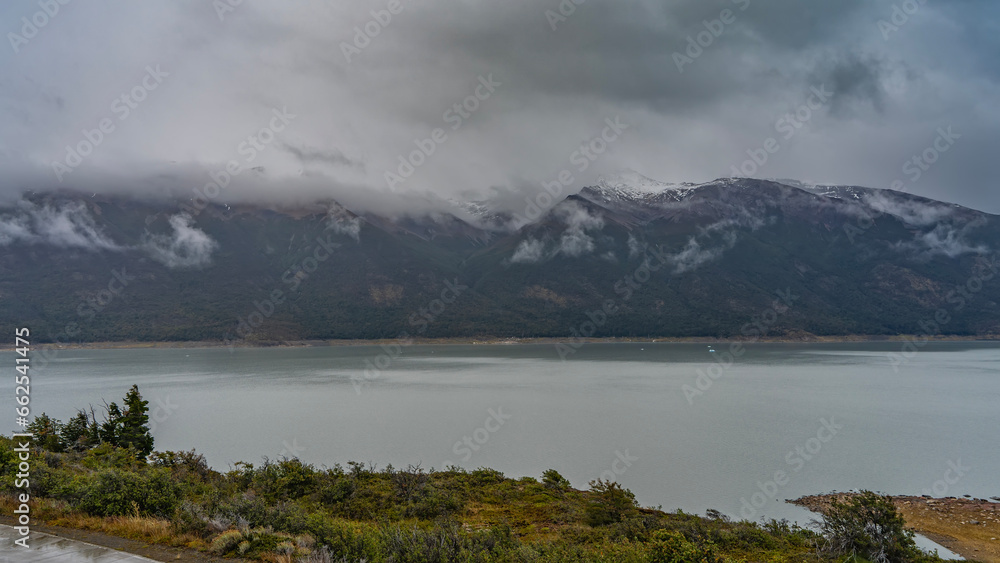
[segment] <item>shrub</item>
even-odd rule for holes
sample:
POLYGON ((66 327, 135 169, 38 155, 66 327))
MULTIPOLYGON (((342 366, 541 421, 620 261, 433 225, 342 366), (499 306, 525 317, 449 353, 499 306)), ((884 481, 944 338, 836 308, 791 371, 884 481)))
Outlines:
MULTIPOLYGON (((13 476, 17 471, 19 461, 14 450, 15 445, 12 440, 5 437, 0 437, 0 476, 13 476)), ((13 479, 4 479, 4 485, 8 485, 13 483, 13 479)))
POLYGON ((290 542, 291 538, 283 534, 276 534, 261 528, 256 528, 242 531, 238 530, 230 530, 222 533, 213 540, 210 548, 212 552, 223 555, 229 554, 233 552, 243 557, 255 557, 265 553, 277 552, 280 545, 287 543, 294 550, 294 545, 290 542))
POLYGON ((281 541, 276 547, 274 551, 280 555, 292 555, 295 551, 295 545, 290 541, 281 541))
POLYGON ((554 469, 549 469, 542 473, 542 482, 546 488, 559 491, 564 491, 570 488, 570 482, 554 469))
POLYGON ((180 500, 180 491, 178 485, 171 480, 169 474, 159 470, 148 471, 144 474, 114 469, 100 471, 89 483, 84 482, 78 503, 80 509, 90 514, 100 516, 120 516, 130 514, 137 511, 143 514, 165 517, 171 517, 180 500))
POLYGON ((458 496, 450 491, 427 487, 420 498, 408 504, 404 510, 403 515, 429 520, 455 513, 463 509, 464 504, 458 496))
POLYGON ((716 563, 722 561, 716 552, 714 545, 709 542, 699 545, 689 541, 679 532, 663 530, 659 530, 653 533, 653 540, 650 550, 650 563, 716 563))
POLYGON ((319 494, 319 500, 326 505, 333 505, 341 503, 350 498, 354 493, 356 487, 353 481, 345 477, 333 477, 332 481, 328 480, 320 489, 319 494))
POLYGON ((499 484, 504 482, 505 478, 502 472, 493 469, 481 467, 469 473, 470 480, 470 484, 476 487, 484 487, 490 485, 499 484))
POLYGON ((210 523, 209 519, 199 505, 185 500, 176 510, 171 521, 171 523, 176 530, 182 533, 191 533, 203 537, 208 536, 211 531, 210 523))
POLYGON ((209 467, 204 456, 192 450, 176 452, 175 451, 153 452, 149 457, 149 462, 154 466, 167 468, 172 470, 179 480, 188 480, 189 475, 203 481, 207 480, 213 473, 209 467))
POLYGON ((229 530, 219 535, 213 540, 210 548, 212 552, 222 554, 228 553, 237 547, 243 540, 243 533, 237 530, 229 530))
POLYGON ((45 412, 35 417, 33 421, 26 426, 26 432, 34 435, 33 442, 36 447, 52 452, 62 452, 65 448, 62 440, 60 436, 63 431, 63 425, 59 420, 49 417, 45 412))
POLYGON ((390 466, 386 468, 386 472, 389 476, 394 486, 397 497, 401 500, 406 501, 412 501, 421 497, 428 480, 428 476, 419 465, 415 466, 411 465, 405 470, 395 470, 390 466))
POLYGON ((637 506, 634 494, 615 482, 599 479, 590 483, 590 491, 591 495, 586 510, 588 524, 598 526, 622 521, 623 518, 636 512, 637 506))
POLYGON ((252 471, 249 485, 259 494, 271 501, 280 500, 298 499, 312 492, 315 487, 317 472, 311 465, 303 464, 299 459, 285 459, 278 462, 265 461, 258 469, 252 471))
POLYGON ((109 443, 103 443, 87 451, 81 463, 87 468, 96 470, 108 468, 125 469, 137 469, 140 465, 133 450, 126 449, 117 447, 109 443))
POLYGON ((861 556, 875 563, 900 563, 909 561, 920 554, 913 541, 913 533, 906 531, 904 519, 896 510, 891 498, 868 491, 862 491, 844 503, 834 500, 829 508, 825 510, 818 526, 825 539, 820 551, 836 556, 861 556))

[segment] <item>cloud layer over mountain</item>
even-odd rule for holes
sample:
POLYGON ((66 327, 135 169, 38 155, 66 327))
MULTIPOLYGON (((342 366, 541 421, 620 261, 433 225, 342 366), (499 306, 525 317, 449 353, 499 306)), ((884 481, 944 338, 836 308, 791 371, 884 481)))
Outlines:
POLYGON ((628 0, 467 2, 351 0, 298 6, 274 1, 137 3, 121 0, 61 4, 57 14, 38 18, 37 3, 3 3, 0 17, 8 42, 0 57, 0 194, 62 187, 189 198, 197 190, 217 190, 217 201, 260 199, 292 203, 321 197, 338 198, 351 208, 402 214, 449 198, 474 199, 500 194, 512 210, 563 176, 567 193, 594 182, 601 173, 626 167, 665 181, 703 181, 735 174, 883 187, 895 184, 906 191, 999 213, 1000 197, 991 182, 1000 134, 1000 79, 999 5, 990 1, 848 0, 821 3, 786 0, 628 0), (608 133, 606 120, 617 118, 627 128, 608 133), (955 137, 941 142, 939 130, 950 127, 955 137), (401 175, 402 183, 387 182, 386 172, 401 175))

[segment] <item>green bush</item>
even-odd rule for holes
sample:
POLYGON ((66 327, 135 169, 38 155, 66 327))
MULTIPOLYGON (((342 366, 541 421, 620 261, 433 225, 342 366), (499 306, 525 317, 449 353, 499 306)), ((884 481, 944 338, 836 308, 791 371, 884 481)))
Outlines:
POLYGON ((627 516, 634 514, 637 508, 637 504, 633 493, 616 482, 599 479, 590 483, 590 498, 586 510, 588 523, 593 526, 600 526, 620 521, 627 516))
POLYGON ((150 470, 143 473, 112 469, 99 471, 89 483, 82 481, 78 504, 78 508, 92 515, 105 516, 117 516, 136 513, 170 518, 180 501, 180 488, 170 477, 169 473, 162 470, 150 470))
POLYGON ((879 495, 870 491, 862 491, 844 503, 834 500, 824 512, 818 526, 825 539, 820 551, 836 556, 860 556, 874 562, 885 563, 901 563, 911 561, 921 555, 913 540, 913 533, 906 530, 904 519, 897 511, 891 497, 879 495))
POLYGON ((61 452, 65 450, 64 444, 61 435, 63 431, 63 425, 59 420, 51 418, 45 412, 35 417, 31 423, 25 428, 27 433, 33 434, 33 442, 36 447, 52 452, 61 452))
POLYGON ((249 485, 258 494, 271 501, 297 499, 307 495, 314 491, 317 479, 317 473, 314 467, 303 463, 297 459, 286 459, 276 462, 267 461, 258 468, 252 471, 249 485))
POLYGON ((717 563, 723 561, 719 557, 713 544, 709 542, 699 545, 687 540, 684 535, 678 532, 665 530, 659 530, 653 533, 653 540, 650 551, 650 563, 717 563))
POLYGON ((17 455, 14 451, 15 446, 13 440, 5 437, 0 437, 0 476, 4 476, 3 483, 4 487, 9 487, 13 485, 13 479, 8 478, 16 474, 19 461, 17 455))
POLYGON ((210 548, 212 552, 223 555, 234 553, 241 557, 256 558, 265 553, 277 553, 279 545, 286 544, 292 545, 291 538, 284 534, 277 534, 262 528, 255 528, 246 530, 231 530, 224 532, 214 539, 210 548))
POLYGON ((542 473, 542 482, 546 488, 558 491, 564 491, 570 488, 570 482, 558 472, 553 469, 548 469, 542 473))
POLYGON ((213 540, 210 548, 213 553, 224 554, 229 552, 236 548, 243 540, 243 533, 237 530, 229 530, 222 533, 213 540))
POLYGON ((475 487, 484 487, 497 484, 504 482, 505 478, 502 472, 488 468, 479 468, 469 473, 469 483, 475 487))
POLYGON ((87 468, 96 470, 105 469, 113 469, 134 470, 144 466, 137 458, 135 450, 117 447, 109 443, 102 443, 86 452, 81 463, 87 468))
POLYGON ((344 476, 328 476, 320 487, 319 492, 319 501, 326 505, 334 505, 339 504, 347 500, 354 494, 356 487, 354 481, 344 476))

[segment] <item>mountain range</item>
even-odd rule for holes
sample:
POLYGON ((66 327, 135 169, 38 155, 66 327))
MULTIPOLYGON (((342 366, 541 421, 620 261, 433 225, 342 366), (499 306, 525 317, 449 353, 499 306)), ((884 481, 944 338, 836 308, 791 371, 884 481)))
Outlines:
POLYGON ((921 334, 1000 335, 1000 216, 896 191, 852 186, 816 186, 793 181, 728 178, 700 184, 665 184, 629 172, 606 178, 576 194, 557 198, 543 192, 527 198, 523 209, 500 209, 488 202, 448 202, 435 212, 397 216, 347 209, 333 200, 286 208, 272 205, 156 200, 66 191, 26 194, 0 208, 0 328, 30 327, 36 341, 220 341, 255 345, 318 339, 373 339, 421 337, 788 337, 921 334))

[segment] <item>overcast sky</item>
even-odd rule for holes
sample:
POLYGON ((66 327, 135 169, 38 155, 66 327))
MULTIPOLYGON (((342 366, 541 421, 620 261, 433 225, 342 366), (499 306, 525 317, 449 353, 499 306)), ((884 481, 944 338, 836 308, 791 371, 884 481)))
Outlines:
POLYGON ((43 0, 2 2, 0 16, 6 41, 0 51, 0 177, 5 194, 50 187, 182 195, 207 182, 233 159, 245 170, 220 198, 265 197, 285 201, 331 196, 349 203, 397 205, 418 195, 475 199, 492 194, 514 202, 569 169, 574 190, 616 170, 631 169, 657 180, 699 182, 728 176, 754 153, 768 162, 747 167, 755 177, 886 187, 899 179, 907 191, 1000 214, 996 167, 1000 130, 1000 3, 987 0, 839 0, 831 3, 796 0, 587 0, 578 5, 557 0, 509 0, 280 2, 260 0, 177 1, 43 0), (401 183, 386 178, 387 170, 399 174, 399 158, 416 150, 415 138, 435 150, 401 183), (576 149, 603 132, 614 141, 583 170, 576 149), (103 120, 108 132, 76 165, 66 146, 88 148, 84 130, 99 129, 103 120), (264 132, 257 151, 240 144, 271 125, 281 131, 264 132), (384 26, 371 13, 391 6, 397 11, 384 26), (615 118, 626 127, 620 134, 605 129, 615 118), (46 1, 59 6, 56 15, 41 15, 46 1), (475 111, 446 113, 464 100, 475 111), (903 165, 924 153, 935 162, 903 165), (800 111, 795 126, 782 116, 800 111))

